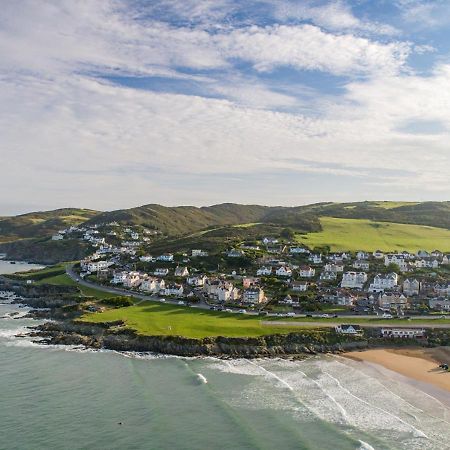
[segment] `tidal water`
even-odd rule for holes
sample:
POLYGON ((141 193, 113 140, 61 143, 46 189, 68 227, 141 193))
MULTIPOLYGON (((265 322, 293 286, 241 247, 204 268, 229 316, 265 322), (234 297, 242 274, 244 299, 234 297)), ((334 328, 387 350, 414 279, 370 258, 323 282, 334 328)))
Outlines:
POLYGON ((36 269, 40 269, 45 267, 37 264, 30 264, 26 262, 17 262, 5 260, 0 259, 0 274, 9 274, 17 272, 24 272, 36 269))
POLYGON ((303 361, 269 360, 232 360, 198 359, 125 354, 109 351, 94 351, 63 347, 50 347, 32 343, 30 337, 16 337, 38 322, 21 317, 27 310, 16 305, 2 303, 0 307, 0 450, 81 449, 171 449, 195 450, 244 449, 309 449, 313 450, 380 449, 450 449, 450 408, 438 399, 386 371, 339 357, 316 357, 303 361))

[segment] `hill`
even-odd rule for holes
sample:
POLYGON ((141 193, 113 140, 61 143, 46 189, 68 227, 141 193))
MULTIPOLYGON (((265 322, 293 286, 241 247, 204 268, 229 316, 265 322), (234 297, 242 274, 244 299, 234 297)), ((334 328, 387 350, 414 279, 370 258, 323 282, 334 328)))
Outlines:
POLYGON ((422 249, 430 251, 437 249, 448 252, 450 248, 450 230, 441 228, 418 225, 380 222, 363 219, 346 219, 330 217, 321 218, 322 231, 298 236, 297 241, 310 247, 310 248, 328 246, 331 251, 355 251, 360 250, 373 251, 378 249, 384 251, 407 250, 413 252, 422 249))
POLYGON ((0 218, 0 242, 9 241, 26 238, 34 238, 44 236, 50 236, 59 230, 71 225, 77 225, 90 219, 99 213, 95 211, 87 209, 64 208, 51 211, 38 212, 34 212, 6 218, 0 218))

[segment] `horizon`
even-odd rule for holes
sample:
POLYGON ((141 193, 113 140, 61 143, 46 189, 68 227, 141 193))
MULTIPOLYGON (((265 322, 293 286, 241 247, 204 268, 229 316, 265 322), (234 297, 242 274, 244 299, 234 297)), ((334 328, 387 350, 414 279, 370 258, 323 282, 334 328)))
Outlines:
POLYGON ((402 203, 406 204, 423 203, 444 203, 450 201, 450 200, 434 201, 435 200, 424 201, 402 200, 381 200, 344 201, 340 202, 324 201, 309 203, 287 205, 273 204, 244 203, 224 201, 224 202, 204 205, 184 204, 180 204, 170 205, 158 203, 148 203, 114 209, 94 209, 86 207, 63 206, 51 209, 29 210, 22 212, 7 214, 0 212, 0 218, 4 218, 30 214, 69 209, 94 211, 100 213, 111 212, 119 210, 125 210, 144 207, 152 205, 161 206, 167 208, 191 207, 198 208, 206 208, 223 205, 257 206, 272 208, 291 208, 309 206, 324 204, 344 204, 367 203, 402 203))
POLYGON ((450 154, 448 148, 450 141, 450 39, 450 4, 439 0, 395 0, 384 2, 349 0, 253 0, 243 3, 236 0, 163 0, 41 1, 20 0, 3 5, 0 26, 2 45, 0 49, 0 125, 2 166, 0 210, 2 214, 59 208, 71 203, 106 211, 145 203, 150 196, 156 204, 217 204, 225 201, 283 205, 404 198, 439 202, 450 198, 450 154))

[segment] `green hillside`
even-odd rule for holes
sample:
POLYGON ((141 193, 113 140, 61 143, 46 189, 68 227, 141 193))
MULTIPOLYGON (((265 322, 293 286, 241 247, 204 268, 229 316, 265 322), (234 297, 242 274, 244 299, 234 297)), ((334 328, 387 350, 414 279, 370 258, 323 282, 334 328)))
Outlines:
POLYGON ((77 225, 90 219, 99 213, 96 211, 85 209, 65 208, 51 211, 35 212, 0 219, 0 242, 24 238, 32 238, 44 236, 49 236, 55 233, 59 230, 67 227, 71 225, 77 225))
POLYGON ((332 251, 357 250, 373 251, 378 249, 385 251, 401 250, 416 251, 420 249, 431 251, 437 249, 444 251, 450 251, 450 230, 433 227, 416 225, 380 222, 362 219, 347 219, 324 217, 320 219, 323 230, 319 232, 296 236, 298 241, 312 248, 316 246, 329 246, 332 251))

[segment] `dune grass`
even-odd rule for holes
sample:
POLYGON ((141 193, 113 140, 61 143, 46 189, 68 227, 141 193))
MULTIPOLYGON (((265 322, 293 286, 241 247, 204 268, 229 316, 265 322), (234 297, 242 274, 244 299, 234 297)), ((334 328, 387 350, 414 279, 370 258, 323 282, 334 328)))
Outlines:
POLYGON ((323 217, 320 219, 323 230, 319 232, 296 236, 297 241, 310 247, 329 245, 332 251, 354 251, 358 250, 373 251, 378 249, 384 251, 392 251, 401 250, 416 251, 422 249, 430 251, 437 249, 444 251, 450 251, 450 230, 427 226, 380 222, 363 219, 347 219, 328 217, 323 217))

